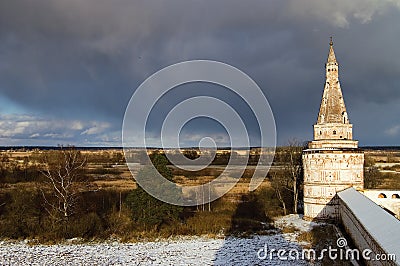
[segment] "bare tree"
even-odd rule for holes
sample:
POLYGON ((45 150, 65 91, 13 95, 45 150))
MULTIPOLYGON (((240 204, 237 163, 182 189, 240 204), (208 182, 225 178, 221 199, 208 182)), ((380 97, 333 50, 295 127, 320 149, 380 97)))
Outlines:
POLYGON ((0 156, 0 177, 5 177, 7 175, 9 166, 8 167, 9 161, 9 155, 6 153, 1 153, 0 156))
POLYGON ((47 195, 42 189, 42 194, 46 204, 46 210, 51 216, 62 217, 61 219, 66 220, 74 213, 75 206, 79 197, 80 190, 79 188, 82 184, 79 179, 82 175, 82 170, 86 163, 86 159, 82 156, 80 152, 73 147, 70 146, 65 148, 61 146, 59 151, 53 151, 45 153, 44 158, 44 170, 41 171, 46 178, 47 182, 51 189, 51 196, 47 195))
POLYGON ((206 211, 206 208, 210 213, 211 211, 211 198, 214 198, 216 193, 213 187, 209 184, 190 190, 191 192, 192 197, 196 200, 196 210, 199 211, 206 211), (207 202, 209 203, 204 203, 207 202))
POLYGON ((284 154, 284 166, 286 174, 289 180, 289 186, 286 188, 293 193, 293 212, 297 214, 298 212, 299 193, 303 178, 302 151, 305 145, 301 142, 295 139, 288 140, 288 146, 285 147, 283 152, 284 154))
POLYGON ((381 177, 381 173, 377 167, 375 166, 375 162, 370 156, 366 155, 365 157, 364 164, 364 188, 369 189, 371 189, 376 188, 379 182, 379 178, 381 177))
POLYGON ((287 211, 285 199, 283 190, 284 190, 287 185, 287 180, 281 175, 279 175, 275 172, 274 171, 271 175, 271 185, 274 190, 277 197, 282 206, 282 208, 285 216, 286 214, 287 216, 287 211))

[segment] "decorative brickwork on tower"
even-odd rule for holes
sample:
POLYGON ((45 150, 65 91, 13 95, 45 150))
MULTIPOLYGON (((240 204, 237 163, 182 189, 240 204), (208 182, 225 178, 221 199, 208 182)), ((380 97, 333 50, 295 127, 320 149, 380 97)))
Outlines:
POLYGON ((359 190, 363 189, 363 173, 364 155, 362 151, 358 149, 358 141, 352 140, 352 124, 350 124, 341 89, 338 74, 339 66, 334 52, 332 39, 331 39, 328 59, 326 65, 326 80, 317 122, 314 126, 314 140, 309 143, 308 149, 303 152, 304 178, 304 216, 306 219, 327 220, 337 220, 339 211, 337 200, 335 196, 337 192, 352 186, 359 190))

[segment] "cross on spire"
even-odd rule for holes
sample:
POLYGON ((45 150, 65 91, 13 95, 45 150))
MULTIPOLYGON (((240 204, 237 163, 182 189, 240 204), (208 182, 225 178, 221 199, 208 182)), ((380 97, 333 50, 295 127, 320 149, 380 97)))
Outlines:
POLYGON ((330 48, 327 62, 328 64, 330 63, 337 64, 337 63, 333 47, 333 41, 331 36, 330 38, 330 48))

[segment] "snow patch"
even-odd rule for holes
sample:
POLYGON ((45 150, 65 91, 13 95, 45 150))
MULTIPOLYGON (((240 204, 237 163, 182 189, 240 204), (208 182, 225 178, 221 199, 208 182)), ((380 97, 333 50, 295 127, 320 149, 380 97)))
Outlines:
MULTIPOLYGON (((112 244, 108 243, 86 244, 61 244, 48 246, 40 245, 31 246, 22 242, 14 243, 4 243, 0 247, 0 265, 123 265, 279 265, 293 265, 294 261, 281 261, 275 256, 271 259, 260 260, 257 255, 258 251, 266 246, 270 249, 294 249, 301 250, 299 245, 286 239, 279 235, 272 235, 254 236, 250 238, 242 238, 228 237, 224 239, 197 237, 168 240, 169 239, 151 242, 125 243, 112 244)), ((307 261, 295 261, 296 265, 308 265, 307 261)))
POLYGON ((274 224, 277 228, 282 229, 289 227, 293 227, 300 231, 301 232, 306 232, 311 231, 314 227, 319 226, 321 226, 321 223, 316 223, 311 221, 307 221, 303 219, 302 220, 302 215, 294 214, 284 216, 280 217, 275 220, 274 224))

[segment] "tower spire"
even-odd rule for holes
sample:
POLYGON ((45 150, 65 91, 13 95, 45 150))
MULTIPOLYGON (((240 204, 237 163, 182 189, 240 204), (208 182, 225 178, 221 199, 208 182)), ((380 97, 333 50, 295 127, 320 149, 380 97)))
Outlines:
POLYGON ((331 36, 330 39, 330 48, 328 56, 327 64, 335 64, 337 65, 336 57, 334 52, 333 45, 333 41, 331 36))
POLYGON ((337 62, 333 48, 333 42, 331 38, 330 42, 330 46, 327 63, 326 64, 326 80, 318 117, 317 123, 315 126, 315 139, 351 139, 352 137, 351 126, 347 114, 338 75, 339 66, 337 62), (328 128, 332 127, 334 123, 336 130, 325 130, 328 128))

